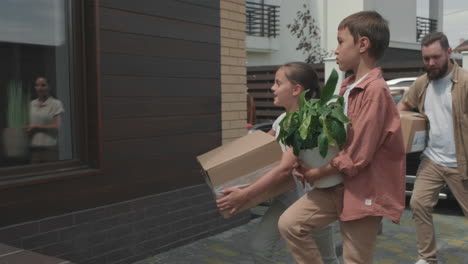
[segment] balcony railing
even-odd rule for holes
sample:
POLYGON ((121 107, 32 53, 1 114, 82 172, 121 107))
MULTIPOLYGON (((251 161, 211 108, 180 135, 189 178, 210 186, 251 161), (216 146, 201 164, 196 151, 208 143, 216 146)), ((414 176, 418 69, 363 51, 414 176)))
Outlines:
POLYGON ((273 38, 277 37, 279 34, 279 6, 272 5, 248 1, 246 3, 246 29, 247 35, 253 36, 273 38))
POLYGON ((437 30, 437 20, 435 19, 426 18, 422 17, 416 17, 416 31, 417 29, 416 40, 417 42, 421 42, 422 38, 426 35, 430 33, 438 31, 437 30))

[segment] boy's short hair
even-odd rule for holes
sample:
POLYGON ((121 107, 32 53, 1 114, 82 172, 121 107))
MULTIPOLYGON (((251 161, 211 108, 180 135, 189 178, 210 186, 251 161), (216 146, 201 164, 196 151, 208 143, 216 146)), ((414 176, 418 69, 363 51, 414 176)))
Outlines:
POLYGON ((367 37, 370 41, 369 54, 376 59, 380 59, 383 55, 385 51, 389 44, 390 34, 388 26, 388 22, 377 12, 373 11, 362 11, 353 14, 349 16, 342 20, 338 27, 338 31, 347 28, 353 37, 356 44, 359 37, 367 37))
POLYGON ((437 41, 439 41, 442 48, 446 51, 450 48, 448 40, 445 34, 441 32, 435 32, 425 35, 421 41, 421 47, 426 46, 426 47, 432 44, 437 41))

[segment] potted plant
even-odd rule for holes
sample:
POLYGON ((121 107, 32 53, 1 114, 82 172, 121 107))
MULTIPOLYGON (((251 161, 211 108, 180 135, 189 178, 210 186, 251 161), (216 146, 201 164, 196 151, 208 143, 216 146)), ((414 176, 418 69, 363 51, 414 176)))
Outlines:
POLYGON ((27 156, 28 150, 28 136, 25 128, 28 124, 29 120, 29 93, 23 89, 22 82, 18 80, 12 80, 8 83, 7 96, 7 128, 4 129, 3 134, 3 140, 5 148, 5 155, 10 158, 23 158, 27 156))
MULTIPOLYGON (((300 106, 298 110, 293 112, 288 113, 280 123, 280 132, 278 137, 278 141, 293 148, 293 153, 310 166, 314 168, 319 168, 329 163, 338 153, 343 147, 346 142, 346 125, 350 122, 343 111, 344 97, 333 94, 338 80, 337 70, 333 70, 324 87, 320 98, 307 100, 305 96, 307 91, 303 92, 300 97, 300 106)), ((333 186, 339 184, 343 180, 341 175, 337 174, 325 178, 314 183, 314 187, 324 188, 333 186)))

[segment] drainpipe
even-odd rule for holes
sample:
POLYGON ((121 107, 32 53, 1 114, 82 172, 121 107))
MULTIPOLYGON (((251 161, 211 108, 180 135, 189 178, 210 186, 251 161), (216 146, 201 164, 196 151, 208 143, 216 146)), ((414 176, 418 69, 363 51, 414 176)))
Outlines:
POLYGON ((463 51, 462 54, 463 58, 462 62, 463 64, 463 68, 468 71, 468 51, 463 51))
POLYGON ((429 18, 437 21, 437 24, 436 31, 438 31, 442 32, 443 30, 443 1, 441 0, 430 0, 429 3, 429 18))

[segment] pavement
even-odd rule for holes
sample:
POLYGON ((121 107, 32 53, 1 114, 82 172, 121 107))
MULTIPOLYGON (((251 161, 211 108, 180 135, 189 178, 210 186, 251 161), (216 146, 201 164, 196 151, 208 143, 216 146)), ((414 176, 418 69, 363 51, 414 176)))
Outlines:
MULTIPOLYGON (((188 245, 171 250, 136 263, 135 264, 254 264, 247 247, 249 238, 260 218, 256 218, 244 225, 214 236, 197 241, 188 245)), ((438 242, 439 254, 439 260, 444 264, 468 264, 468 220, 461 213, 460 209, 452 204, 440 205, 434 214, 434 220, 438 242)), ((379 235, 374 258, 374 264, 412 264, 417 261, 417 255, 414 223, 411 218, 410 210, 405 210, 400 226, 395 224, 385 218, 383 222, 383 233, 379 235)), ((272 264, 287 264, 294 263, 282 241, 277 247, 272 264)), ((337 251, 342 264, 341 249, 341 241, 338 223, 334 223, 335 242, 337 246, 337 251)), ((256 207, 256 212, 261 212, 266 208, 256 207)))

